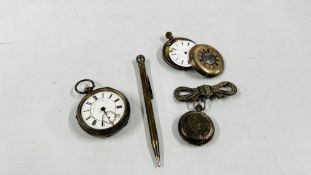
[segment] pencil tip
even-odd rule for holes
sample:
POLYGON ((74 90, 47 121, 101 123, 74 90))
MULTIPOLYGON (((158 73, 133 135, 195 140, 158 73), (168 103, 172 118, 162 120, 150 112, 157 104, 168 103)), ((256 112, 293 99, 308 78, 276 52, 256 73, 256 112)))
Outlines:
POLYGON ((160 161, 160 157, 157 156, 156 159, 157 166, 160 167, 161 166, 160 161))

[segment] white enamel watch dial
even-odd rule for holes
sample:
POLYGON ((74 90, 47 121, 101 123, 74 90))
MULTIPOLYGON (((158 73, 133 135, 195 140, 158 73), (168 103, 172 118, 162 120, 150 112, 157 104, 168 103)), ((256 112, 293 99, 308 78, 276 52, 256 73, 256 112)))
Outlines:
POLYGON ((182 67, 190 67, 192 66, 189 61, 189 52, 194 45, 195 47, 195 43, 191 41, 188 40, 178 39, 170 46, 169 51, 169 55, 172 61, 176 64, 182 67))
POLYGON ((125 103, 121 97, 117 94, 113 92, 109 91, 102 91, 94 94, 87 98, 82 105, 81 109, 81 113, 83 121, 90 127, 96 129, 107 129, 117 124, 123 116, 125 111, 125 103))

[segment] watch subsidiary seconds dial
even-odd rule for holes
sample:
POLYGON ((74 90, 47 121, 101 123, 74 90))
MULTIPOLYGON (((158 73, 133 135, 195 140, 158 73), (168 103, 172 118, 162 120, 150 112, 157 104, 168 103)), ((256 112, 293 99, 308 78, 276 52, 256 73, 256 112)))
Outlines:
POLYGON ((77 119, 79 124, 83 130, 92 135, 105 136, 110 136, 116 133, 122 129, 128 122, 130 114, 130 105, 127 98, 119 91, 109 87, 100 88, 93 90, 95 87, 93 80, 85 79, 78 82, 75 87, 76 92, 82 94, 86 94, 81 101, 78 107, 77 112, 77 119), (87 88, 83 91, 78 91, 78 85, 84 82, 88 82, 92 84, 92 86, 87 88))
POLYGON ((222 57, 220 53, 214 48, 208 45, 204 44, 197 44, 191 40, 186 38, 182 38, 180 37, 174 38, 171 32, 167 32, 165 36, 169 39, 164 45, 162 51, 163 57, 166 63, 173 67, 177 69, 187 70, 193 68, 201 74, 208 77, 213 77, 223 72, 224 66, 224 62, 222 57))
POLYGON ((180 37, 176 38, 173 37, 171 32, 166 32, 166 36, 169 40, 164 44, 163 49, 162 51, 164 60, 171 66, 177 69, 185 69, 183 70, 191 69, 192 66, 189 61, 189 53, 192 47, 195 46, 195 42, 189 39, 180 37))

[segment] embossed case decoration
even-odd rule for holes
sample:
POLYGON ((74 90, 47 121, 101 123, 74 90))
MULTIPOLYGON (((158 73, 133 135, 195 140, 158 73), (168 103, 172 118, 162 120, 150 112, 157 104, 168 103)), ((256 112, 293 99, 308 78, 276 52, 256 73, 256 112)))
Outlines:
POLYGON ((216 97, 217 98, 223 98, 227 96, 235 95, 237 92, 237 88, 233 83, 227 82, 222 82, 214 86, 204 85, 195 88, 183 87, 179 87, 175 89, 174 94, 175 98, 179 101, 184 102, 190 102, 194 105, 195 111, 190 111, 184 114, 180 119, 178 125, 178 129, 179 133, 183 139, 192 144, 197 145, 202 145, 210 141, 213 137, 215 132, 215 128, 213 123, 209 116, 203 112, 206 107, 206 101, 207 99, 211 100, 216 97))

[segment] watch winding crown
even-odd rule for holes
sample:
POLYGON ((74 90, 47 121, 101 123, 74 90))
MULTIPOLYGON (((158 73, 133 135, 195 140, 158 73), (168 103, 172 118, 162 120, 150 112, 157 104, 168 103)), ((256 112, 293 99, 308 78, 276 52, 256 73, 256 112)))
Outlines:
POLYGON ((175 39, 174 38, 171 32, 166 32, 165 36, 166 36, 167 39, 171 40, 175 39))

